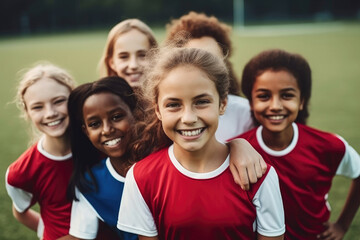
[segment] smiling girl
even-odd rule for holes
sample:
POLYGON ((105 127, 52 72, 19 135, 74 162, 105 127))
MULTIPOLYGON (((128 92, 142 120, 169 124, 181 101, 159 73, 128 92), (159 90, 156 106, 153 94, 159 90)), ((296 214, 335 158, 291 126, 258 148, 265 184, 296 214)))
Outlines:
POLYGON ((71 201, 66 198, 66 192, 73 166, 68 130, 69 120, 67 108, 68 97, 75 83, 71 76, 64 70, 51 64, 39 64, 25 73, 18 87, 17 100, 25 115, 32 123, 35 129, 42 134, 40 140, 25 152, 13 163, 9 167, 6 174, 6 189, 13 202, 13 213, 15 218, 30 229, 38 232, 38 236, 44 240, 57 239, 68 234, 70 221, 71 201), (36 202, 40 204, 40 214, 31 209, 36 202))
POLYGON ((98 233, 100 221, 112 229, 115 235, 103 235, 102 239, 137 239, 137 236, 115 229, 118 216, 118 210, 121 202, 122 190, 126 173, 132 162, 128 151, 131 138, 131 126, 144 114, 139 110, 133 90, 124 79, 115 76, 104 78, 94 82, 84 84, 74 89, 69 98, 69 111, 74 167, 74 171, 70 186, 71 192, 74 199, 72 208, 70 234, 74 237, 81 239, 95 239, 98 233))
POLYGON ((308 115, 308 105, 311 93, 311 70, 309 64, 302 56, 275 49, 262 52, 251 59, 244 68, 241 86, 242 90, 249 100, 254 118, 260 126, 240 136, 248 140, 259 153, 264 157, 265 161, 273 166, 278 171, 281 191, 284 202, 286 228, 285 239, 342 239, 349 227, 360 205, 360 159, 358 153, 342 138, 334 134, 321 131, 305 125, 308 115), (347 200, 339 217, 334 223, 330 222, 330 208, 327 199, 334 175, 342 175, 353 179, 349 191, 347 200))
POLYGON ((118 228, 138 234, 140 239, 254 239, 281 239, 285 229, 282 204, 276 173, 272 167, 268 166, 266 173, 248 192, 237 187, 229 170, 228 147, 215 139, 219 117, 226 109, 229 82, 227 68, 219 58, 206 51, 192 48, 172 48, 164 47, 158 54, 146 80, 144 87, 154 106, 148 117, 146 129, 142 132, 142 136, 135 146, 140 153, 152 149, 157 151, 134 165, 127 174, 122 202, 119 213, 118 228))
POLYGON ((135 88, 139 87, 142 81, 143 70, 147 63, 145 56, 149 49, 157 46, 157 42, 151 29, 143 22, 137 19, 127 19, 114 26, 109 33, 105 47, 104 52, 99 64, 101 77, 110 76, 119 76, 126 80, 131 87, 135 88))

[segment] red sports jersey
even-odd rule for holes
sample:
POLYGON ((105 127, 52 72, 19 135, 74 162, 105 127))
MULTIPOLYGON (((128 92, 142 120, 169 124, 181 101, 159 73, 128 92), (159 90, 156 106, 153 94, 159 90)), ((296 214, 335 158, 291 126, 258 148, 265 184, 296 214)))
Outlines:
MULTIPOLYGON (((256 239, 257 229, 263 235, 277 236, 283 234, 285 227, 277 219, 283 219, 282 204, 278 186, 276 182, 271 184, 269 191, 278 196, 275 201, 273 197, 267 197, 268 202, 277 202, 270 207, 280 208, 279 213, 282 216, 271 219, 272 211, 267 212, 266 218, 271 222, 273 228, 269 231, 261 226, 256 226, 257 210, 253 202, 254 197, 271 169, 270 165, 263 177, 247 191, 242 190, 235 182, 229 169, 228 159, 217 169, 208 173, 193 173, 180 166, 173 154, 172 147, 153 154, 137 163, 127 174, 119 218, 118 227, 138 234, 147 236, 158 235, 159 239, 205 239, 209 240, 216 239, 256 239), (140 191, 141 196, 136 197, 135 201, 127 194, 127 190, 140 191), (142 211, 143 207, 148 208, 153 220, 148 221, 146 214, 142 211), (137 189, 127 184, 130 179, 135 180, 137 189), (147 227, 152 221, 157 226, 147 232, 147 227), (144 215, 145 223, 136 218, 140 215, 144 215), (146 205, 139 207, 138 201, 145 201, 146 205), (122 209, 131 209, 123 216, 122 209)), ((276 175, 273 169, 271 174, 276 175)))
MULTIPOLYGON (((330 210, 328 207, 327 197, 333 178, 336 174, 338 168, 344 157, 346 149, 344 142, 336 135, 317 130, 301 124, 293 124, 294 136, 290 145, 285 149, 281 151, 275 151, 268 148, 264 143, 262 139, 262 126, 252 130, 239 136, 249 141, 252 146, 260 153, 266 162, 274 167, 279 176, 280 188, 284 205, 286 230, 285 235, 285 239, 302 239, 306 240, 317 239, 316 235, 324 231, 323 223, 329 220, 330 210)), ((354 158, 358 162, 358 156, 356 153, 354 158)))
POLYGON ((40 204, 40 213, 45 227, 43 237, 44 240, 52 240, 68 234, 70 223, 71 205, 71 201, 67 200, 66 192, 73 166, 71 154, 64 157, 58 157, 52 156, 44 151, 40 143, 32 146, 25 152, 13 163, 9 166, 7 174, 7 183, 12 191, 8 191, 10 196, 13 200, 14 204, 18 211, 22 212, 29 208, 37 202, 40 204), (24 191, 32 198, 20 200, 17 188, 24 191))

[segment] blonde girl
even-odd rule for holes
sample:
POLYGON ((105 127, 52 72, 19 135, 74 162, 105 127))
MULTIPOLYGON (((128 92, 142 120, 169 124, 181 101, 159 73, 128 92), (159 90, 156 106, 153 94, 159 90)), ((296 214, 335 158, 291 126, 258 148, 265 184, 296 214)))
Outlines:
POLYGON ((135 88, 140 86, 142 79, 144 66, 148 63, 145 57, 149 49, 157 46, 157 42, 151 29, 143 22, 137 19, 127 19, 114 26, 109 33, 108 36, 104 51, 99 64, 101 77, 112 76, 119 76, 126 80, 131 87, 135 88))
POLYGON ((229 151, 226 145, 215 139, 219 116, 225 112, 229 82, 227 68, 219 58, 206 51, 192 48, 169 48, 165 47, 157 54, 144 87, 155 109, 149 113, 146 128, 142 133, 142 137, 135 146, 138 152, 147 152, 150 147, 155 152, 134 165, 127 173, 117 228, 138 234, 140 239, 256 239, 281 239, 285 230, 282 203, 277 177, 273 168, 269 166, 263 177, 247 192, 238 188, 233 180, 229 167, 229 151))
POLYGON ((67 107, 68 96, 75 85, 73 78, 63 69, 48 63, 36 65, 25 73, 19 84, 16 99, 24 114, 31 122, 33 126, 41 135, 40 139, 28 149, 13 163, 8 168, 6 174, 6 189, 13 202, 13 214, 16 219, 27 227, 38 232, 39 237, 45 240, 52 239, 57 239, 68 234, 70 221, 71 201, 67 199, 66 192, 73 166, 68 130, 69 121, 67 107), (40 213, 36 212, 30 208, 37 202, 40 206, 40 213))

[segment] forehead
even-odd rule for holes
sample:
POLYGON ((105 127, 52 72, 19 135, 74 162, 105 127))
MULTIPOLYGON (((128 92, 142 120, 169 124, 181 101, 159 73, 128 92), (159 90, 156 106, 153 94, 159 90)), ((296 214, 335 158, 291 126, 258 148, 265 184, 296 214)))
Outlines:
POLYGON ((219 45, 214 38, 206 36, 204 37, 192 39, 185 45, 185 47, 192 48, 197 48, 202 49, 208 51, 213 54, 221 58, 223 58, 223 54, 221 49, 219 45))
POLYGON ((83 107, 83 114, 86 115, 96 113, 105 113, 112 110, 116 108, 119 108, 128 111, 130 111, 128 105, 118 96, 112 93, 106 92, 100 92, 102 93, 97 93, 90 96, 85 100, 83 107))
POLYGON ((292 88, 296 90, 300 90, 299 89, 298 83, 295 77, 289 72, 285 70, 274 71, 272 70, 266 70, 256 78, 256 80, 254 84, 254 88, 264 88, 275 89, 292 88))
POLYGON ((137 50, 146 50, 150 49, 150 43, 148 37, 143 33, 136 29, 132 29, 122 34, 116 39, 115 44, 114 46, 115 50, 120 51, 120 50, 124 51, 137 50))
POLYGON ((192 98, 198 95, 205 94, 214 95, 218 95, 216 87, 214 82, 209 78, 205 72, 198 68, 193 66, 183 65, 185 66, 179 66, 171 70, 159 84, 159 98, 192 98))
POLYGON ((68 96, 70 93, 70 89, 66 86, 53 79, 49 78, 42 78, 31 85, 27 88, 23 96, 25 102, 29 104, 31 102, 44 101, 55 98, 55 97, 60 96, 68 96))

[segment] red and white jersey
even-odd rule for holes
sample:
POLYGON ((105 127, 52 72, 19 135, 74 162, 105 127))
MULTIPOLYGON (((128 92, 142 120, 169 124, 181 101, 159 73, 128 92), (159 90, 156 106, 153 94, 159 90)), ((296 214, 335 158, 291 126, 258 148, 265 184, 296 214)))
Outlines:
POLYGON ((328 193, 330 189, 333 177, 337 174, 346 176, 352 178, 357 178, 360 174, 360 159, 358 153, 341 138, 333 134, 314 129, 304 125, 293 123, 294 136, 292 141, 286 149, 279 151, 275 151, 267 147, 264 142, 262 136, 262 126, 252 130, 239 136, 249 141, 252 146, 259 152, 267 163, 273 166, 278 174, 284 207, 286 228, 285 239, 302 239, 307 240, 316 239, 316 235, 324 231, 323 223, 329 220, 330 214, 330 209, 327 199, 328 193))
POLYGON ((127 173, 122 201, 120 208, 118 224, 119 229, 145 236, 157 236, 161 239, 209 239, 256 239, 256 232, 266 236, 278 236, 283 234, 285 230, 282 201, 278 183, 277 175, 273 168, 269 166, 265 176, 252 186, 250 191, 245 191, 235 184, 229 168, 229 161, 228 157, 219 168, 207 173, 196 173, 188 171, 175 159, 172 146, 151 155, 137 163, 127 173))
POLYGON ((13 163, 8 167, 6 175, 6 187, 9 194, 17 211, 23 212, 38 202, 40 206, 40 212, 44 225, 43 240, 55 239, 68 234, 70 223, 71 205, 71 201, 67 199, 66 192, 73 166, 72 155, 70 154, 60 157, 49 154, 42 147, 42 139, 39 142, 31 147, 25 152, 13 163))

